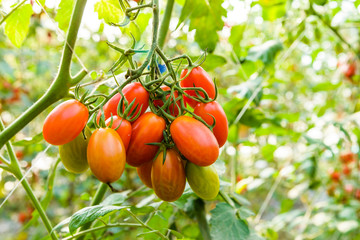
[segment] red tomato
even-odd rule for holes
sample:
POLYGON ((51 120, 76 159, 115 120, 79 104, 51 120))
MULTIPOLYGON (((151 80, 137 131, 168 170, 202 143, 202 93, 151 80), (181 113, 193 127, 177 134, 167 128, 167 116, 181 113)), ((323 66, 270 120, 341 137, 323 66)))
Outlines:
POLYGON ((354 190, 353 185, 349 184, 346 184, 344 188, 345 192, 349 194, 351 194, 353 191, 354 190))
POLYGON ((176 151, 172 149, 168 149, 166 152, 166 158, 163 164, 163 152, 160 153, 153 163, 151 173, 151 180, 153 188, 155 193, 161 200, 171 202, 177 200, 181 196, 184 191, 186 182, 185 171, 183 164, 179 155, 176 151))
MULTIPOLYGON (((212 100, 215 96, 215 87, 214 82, 213 82, 208 74, 202 67, 198 66, 198 67, 193 68, 189 75, 184 79, 180 82, 180 86, 183 87, 200 87, 204 89, 208 95, 212 100)), ((184 95, 184 100, 193 108, 195 107, 198 102, 192 99, 185 96, 184 95)), ((188 91, 184 91, 191 96, 197 97, 195 90, 186 90, 188 91)), ((185 69, 181 72, 181 79, 185 77, 188 71, 189 70, 185 69)), ((205 95, 201 92, 199 92, 202 97, 205 95)))
POLYGON ((89 140, 87 151, 87 157, 90 168, 94 175, 102 182, 107 183, 111 183, 117 181, 121 176, 123 172, 125 167, 126 157, 126 153, 125 148, 122 141, 120 137, 116 132, 116 131, 110 128, 101 128, 94 131, 89 140))
POLYGON ((347 164, 353 162, 355 159, 355 154, 351 152, 344 152, 340 154, 340 159, 342 163, 347 164))
POLYGON ((351 173, 351 169, 348 165, 344 165, 343 168, 343 174, 347 176, 349 176, 351 173))
POLYGON ((89 116, 89 112, 86 106, 80 102, 76 100, 68 100, 59 105, 51 111, 45 120, 43 127, 43 135, 45 140, 49 143, 53 145, 63 145, 75 139, 79 135, 86 125, 89 116))
POLYGON ((215 136, 219 144, 219 147, 222 147, 225 143, 227 139, 228 135, 228 123, 227 118, 223 109, 219 103, 215 101, 207 103, 198 103, 194 109, 194 113, 202 118, 207 124, 212 125, 214 121, 212 117, 213 116, 216 120, 216 124, 214 128, 213 129, 213 133, 215 136), (213 115, 212 116, 211 116, 209 114, 213 115))
POLYGON ((152 188, 151 176, 151 172, 153 161, 149 161, 143 164, 139 167, 137 167, 137 172, 140 179, 147 187, 152 188))
POLYGON ((148 143, 153 143, 158 142, 160 143, 163 139, 163 132, 166 128, 166 123, 164 119, 151 112, 147 112, 134 122, 132 126, 132 133, 130 143, 127 152, 127 158, 126 160, 129 165, 136 167, 138 167, 146 162, 153 160, 158 149, 158 146, 146 145, 148 143))
POLYGON ((340 180, 340 173, 338 171, 334 170, 330 170, 329 173, 331 180, 335 182, 339 182, 340 180))
POLYGON ((18 216, 18 222, 23 223, 24 223, 28 220, 28 216, 26 212, 20 212, 18 216))
MULTIPOLYGON (((181 103, 179 99, 177 102, 176 100, 176 106, 173 102, 169 107, 169 112, 172 116, 176 116, 175 117, 179 115, 179 108, 177 106, 181 107, 181 103)), ((161 107, 165 104, 164 103, 163 101, 159 99, 160 100, 154 100, 153 102, 155 106, 160 108, 161 107)), ((170 88, 167 86, 161 86, 161 89, 164 91, 170 91, 170 88)), ((175 100, 178 96, 178 92, 176 90, 174 93, 175 100)), ((170 96, 170 92, 169 94, 167 94, 166 98, 167 100, 170 96)), ((186 107, 186 102, 184 102, 185 104, 186 107)))
MULTIPOLYGON (((120 124, 120 126, 116 131, 122 140, 123 144, 124 144, 125 150, 127 150, 130 140, 131 137, 132 127, 129 121, 125 120, 120 117, 115 115, 114 117, 113 115, 113 123, 111 128, 114 129, 116 129, 120 124)), ((109 126, 111 122, 111 118, 108 118, 106 121, 106 125, 109 126)))
POLYGON ((217 140, 213 134, 204 124, 197 120, 188 116, 180 116, 173 121, 170 126, 170 130, 172 138, 177 147, 182 154, 190 161, 199 166, 208 166, 212 164, 216 161, 219 154, 219 146, 217 140))
POLYGON ((346 66, 346 71, 344 73, 345 76, 350 79, 355 75, 356 71, 356 63, 354 62, 350 62, 352 63, 348 63, 346 66))
POLYGON ((358 200, 360 200, 360 189, 356 189, 355 194, 355 198, 358 200))
MULTIPOLYGON (((148 107, 149 103, 148 104, 149 98, 149 94, 143 86, 139 82, 136 82, 126 85, 122 91, 125 97, 129 104, 136 98, 135 102, 129 113, 130 114, 135 108, 137 105, 137 109, 135 114, 133 115, 136 116, 139 112, 141 106, 141 110, 140 115, 141 115, 145 112, 148 107)), ((112 97, 103 107, 105 119, 107 119, 111 117, 111 113, 113 116, 118 115, 117 110, 119 103, 121 99, 121 95, 122 94, 118 93, 112 97)), ((99 121, 101 113, 99 112, 97 116, 97 121, 99 121)))

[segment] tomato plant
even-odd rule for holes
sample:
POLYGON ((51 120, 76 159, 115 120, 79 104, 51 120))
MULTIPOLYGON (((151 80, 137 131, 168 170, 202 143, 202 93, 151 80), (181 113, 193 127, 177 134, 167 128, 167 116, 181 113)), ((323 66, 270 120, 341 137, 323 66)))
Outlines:
POLYGON ((217 160, 219 153, 219 146, 217 141, 211 130, 207 128, 204 124, 197 120, 187 116, 180 116, 174 120, 171 124, 170 129, 171 135, 173 139, 176 146, 179 150, 188 160, 199 166, 208 166, 212 164, 217 160))
POLYGON ((152 186, 156 195, 162 200, 171 202, 177 200, 182 194, 185 188, 186 179, 184 167, 179 155, 176 151, 172 149, 167 149, 166 154, 165 161, 163 157, 163 152, 160 153, 154 161, 151 172, 151 178, 152 186))
POLYGON ((77 100, 68 100, 59 105, 55 108, 50 113, 45 120, 43 127, 43 135, 45 140, 49 143, 53 145, 62 145, 67 143, 75 139, 80 133, 84 128, 87 122, 89 115, 88 108, 77 100))
POLYGON ((110 128, 101 128, 94 131, 89 140, 87 151, 87 157, 90 168, 93 174, 101 181, 105 183, 111 183, 118 180, 121 176, 124 170, 125 166, 126 158, 126 154, 124 145, 120 137, 116 132, 116 131, 110 128))
POLYGON ((194 111, 195 114, 201 117, 204 121, 210 125, 214 124, 214 118, 216 122, 216 123, 213 129, 212 130, 218 142, 220 148, 221 147, 225 144, 228 136, 228 123, 227 118, 224 111, 219 103, 215 101, 212 102, 206 103, 199 103, 195 106, 194 111))
MULTIPOLYGON (((172 116, 176 116, 175 117, 179 115, 179 108, 181 107, 181 103, 180 100, 177 100, 176 103, 174 103, 170 104, 169 108, 169 112, 172 116)), ((153 102, 156 107, 161 107, 164 105, 164 101, 160 99, 156 100, 153 101, 153 102)), ((170 91, 170 88, 167 86, 161 86, 161 89, 164 91, 170 91)), ((174 98, 177 99, 179 95, 177 91, 175 91, 174 94, 174 98)), ((168 100, 170 96, 170 94, 169 92, 166 96, 166 100, 168 100)), ((185 101, 185 105, 186 107, 186 103, 185 101)))

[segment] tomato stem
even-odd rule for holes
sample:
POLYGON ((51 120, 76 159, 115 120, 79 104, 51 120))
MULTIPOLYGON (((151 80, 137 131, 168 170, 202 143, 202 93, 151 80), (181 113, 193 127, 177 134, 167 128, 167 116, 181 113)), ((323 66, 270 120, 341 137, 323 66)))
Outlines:
POLYGON ((199 198, 193 202, 196 215, 196 219, 197 219, 200 231, 204 240, 211 240, 210 232, 208 223, 206 219, 205 206, 205 204, 203 200, 199 198))

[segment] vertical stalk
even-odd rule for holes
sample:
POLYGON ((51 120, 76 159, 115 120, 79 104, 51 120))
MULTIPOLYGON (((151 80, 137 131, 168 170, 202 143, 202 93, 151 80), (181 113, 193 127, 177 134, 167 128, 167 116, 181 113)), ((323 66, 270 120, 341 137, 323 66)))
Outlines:
POLYGON ((194 201, 194 206, 196 210, 196 216, 198 223, 200 231, 204 240, 211 240, 210 232, 208 223, 207 222, 205 212, 205 204, 203 200, 199 198, 194 201))
POLYGON ((169 25, 173 9, 174 4, 174 0, 167 0, 166 8, 165 11, 163 19, 160 26, 159 36, 158 43, 159 48, 162 49, 164 46, 165 41, 169 27, 169 25))

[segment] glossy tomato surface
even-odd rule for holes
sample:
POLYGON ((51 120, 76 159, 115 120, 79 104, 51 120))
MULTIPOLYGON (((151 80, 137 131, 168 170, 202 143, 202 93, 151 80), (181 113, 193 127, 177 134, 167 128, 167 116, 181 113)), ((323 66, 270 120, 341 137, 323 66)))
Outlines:
MULTIPOLYGON (((183 78, 187 75, 188 71, 189 70, 185 69, 181 72, 181 79, 183 79, 180 83, 181 88, 182 87, 200 87, 204 89, 210 98, 214 98, 216 94, 215 93, 215 85, 214 83, 208 74, 202 67, 199 66, 192 69, 188 76, 184 79, 183 78)), ((195 107, 198 102, 197 101, 192 99, 185 96, 184 95, 184 100, 193 108, 195 107)), ((197 97, 195 90, 186 90, 185 92, 189 94, 191 96, 197 97)), ((201 92, 199 92, 202 97, 206 96, 201 92)))
POLYGON ((149 161, 153 160, 158 149, 158 146, 147 145, 147 143, 151 143, 160 142, 163 140, 163 132, 166 127, 166 123, 164 119, 151 112, 148 112, 144 114, 132 124, 132 133, 130 143, 127 152, 127 163, 132 166, 137 167, 149 161))
POLYGON ((208 166, 212 164, 216 161, 219 154, 219 146, 217 141, 215 137, 211 131, 205 125, 199 121, 191 117, 187 116, 180 116, 174 120, 171 124, 170 129, 171 135, 174 142, 181 153, 190 161, 199 166, 208 166))
POLYGON ((66 144, 62 145, 59 146, 59 152, 61 160, 64 166, 69 172, 76 173, 81 173, 88 169, 87 152, 87 148, 89 140, 91 136, 91 130, 87 127, 85 128, 85 132, 86 140, 84 137, 82 132, 73 140, 66 144))
POLYGON ((116 132, 116 131, 110 128, 101 128, 94 131, 89 141, 87 151, 87 157, 90 168, 94 175, 102 182, 107 183, 111 183, 117 181, 121 176, 125 168, 126 156, 125 148, 120 137, 116 132))
MULTIPOLYGON (((135 117, 139 112, 141 107, 141 110, 140 115, 141 115, 145 112, 149 105, 149 94, 143 86, 139 82, 136 82, 126 85, 122 91, 125 97, 129 104, 136 98, 135 102, 131 109, 129 113, 131 113, 135 108, 137 105, 136 112, 134 115, 135 117)), ((119 103, 121 99, 121 95, 122 94, 118 93, 112 97, 103 107, 105 119, 107 119, 111 117, 111 113, 113 116, 118 115, 117 110, 119 103)), ((97 116, 97 121, 99 120, 100 116, 100 111, 97 116)), ((131 119, 134 120, 136 119, 131 119)))
MULTIPOLYGON (((117 129, 116 131, 122 140, 123 143, 126 150, 127 150, 130 140, 132 131, 132 127, 130 122, 121 118, 122 117, 117 116, 113 116, 113 122, 111 128, 114 129, 118 128, 117 129), (120 126, 120 127, 117 126, 121 125, 120 126)), ((111 122, 111 118, 108 118, 106 121, 106 126, 109 126, 111 122)))
POLYGON ((220 184, 219 177, 216 171, 215 167, 211 166, 201 167, 189 162, 186 167, 186 177, 191 188, 194 192, 197 195, 201 198, 207 200, 211 200, 215 198, 218 194, 220 188, 220 184))
MULTIPOLYGON (((176 100, 176 104, 174 103, 170 104, 169 108, 168 109, 168 114, 169 112, 172 116, 176 116, 175 117, 179 115, 179 108, 181 107, 181 103, 179 99, 177 102, 176 100)), ((159 99, 158 100, 154 100, 153 102, 156 107, 162 107, 164 104, 163 100, 159 99)), ((161 86, 161 89, 164 91, 170 91, 170 88, 167 86, 161 86)), ((175 100, 178 96, 178 92, 176 90, 174 93, 175 100)), ((166 95, 166 100, 170 97, 170 93, 166 95)), ((186 107, 186 102, 184 102, 185 104, 186 107)))
POLYGON ((149 161, 143 164, 139 167, 137 167, 137 172, 140 179, 147 187, 152 188, 151 176, 151 172, 153 161, 149 161))
POLYGON ((177 200, 182 194, 185 188, 186 179, 183 164, 179 155, 176 151, 172 149, 168 149, 166 152, 166 158, 163 164, 163 152, 160 153, 153 163, 152 167, 151 176, 152 185, 155 193, 161 200, 171 202, 177 200))
POLYGON ((212 117, 213 116, 215 118, 216 122, 215 126, 213 129, 213 133, 215 136, 218 142, 220 147, 222 147, 225 143, 227 139, 228 135, 228 122, 227 118, 223 109, 219 103, 215 101, 207 103, 198 103, 194 109, 194 113, 202 118, 207 124, 212 125, 214 121, 212 117), (209 115, 210 113, 212 116, 209 115))
POLYGON ((62 145, 67 143, 75 139, 85 127, 89 116, 89 112, 86 106, 80 102, 76 100, 69 100, 62 103, 53 109, 50 113, 45 120, 43 127, 43 135, 45 140, 49 143, 53 145, 62 145))

